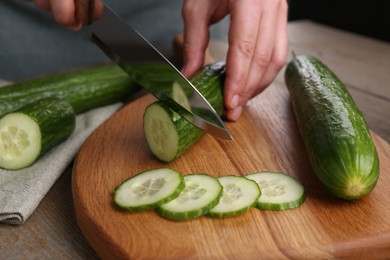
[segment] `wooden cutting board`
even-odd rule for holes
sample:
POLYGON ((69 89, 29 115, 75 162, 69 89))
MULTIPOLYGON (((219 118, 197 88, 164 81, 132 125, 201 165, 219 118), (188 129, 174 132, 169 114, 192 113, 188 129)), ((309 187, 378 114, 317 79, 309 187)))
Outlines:
POLYGON ((220 259, 317 258, 344 257, 368 259, 390 257, 390 145, 372 132, 381 162, 381 174, 377 186, 369 196, 354 202, 347 202, 331 197, 324 189, 316 178, 308 161, 295 121, 286 87, 280 83, 275 83, 249 103, 241 119, 235 123, 230 122, 226 124, 231 131, 235 141, 220 140, 206 134, 198 143, 174 162, 167 164, 157 161, 148 150, 142 129, 144 108, 155 99, 147 95, 127 105, 113 116, 94 132, 81 148, 74 165, 72 186, 75 212, 81 231, 90 244, 102 258, 161 259, 220 259), (307 188, 306 202, 298 209, 277 212, 254 209, 237 217, 222 219, 202 217, 190 221, 176 222, 163 219, 152 211, 133 213, 122 212, 113 207, 112 192, 118 184, 137 173, 157 167, 172 167, 184 173, 207 173, 216 177, 229 174, 242 175, 258 171, 281 171, 296 177, 307 188))

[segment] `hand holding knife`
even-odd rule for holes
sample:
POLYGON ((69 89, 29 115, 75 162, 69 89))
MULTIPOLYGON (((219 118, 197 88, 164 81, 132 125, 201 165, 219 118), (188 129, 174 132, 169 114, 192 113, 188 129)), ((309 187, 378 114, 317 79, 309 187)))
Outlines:
MULTIPOLYGON (((89 25, 90 37, 93 42, 97 45, 115 62, 137 82, 159 99, 168 102, 172 107, 177 112, 193 124, 198 127, 211 134, 224 139, 232 139, 232 136, 223 122, 214 109, 195 87, 182 75, 178 69, 139 33, 130 26, 108 7, 104 5, 104 9, 102 17, 96 21, 92 20, 95 0, 76 0, 76 11, 78 19, 82 25, 89 25), (158 86, 154 86, 147 78, 143 77, 142 73, 138 73, 131 69, 134 66, 143 63, 165 63, 174 71, 185 85, 193 90, 193 94, 189 98, 190 107, 196 108, 201 108, 202 113, 198 114, 183 107, 179 104, 171 97, 166 95, 158 86)), ((195 112, 200 110, 194 109, 195 112)))

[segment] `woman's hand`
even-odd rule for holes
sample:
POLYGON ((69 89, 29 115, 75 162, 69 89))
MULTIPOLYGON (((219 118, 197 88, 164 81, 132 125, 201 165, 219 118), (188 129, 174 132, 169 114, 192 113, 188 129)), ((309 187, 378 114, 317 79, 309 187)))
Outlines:
MULTIPOLYGON (((55 21, 61 25, 65 26, 72 30, 77 31, 82 27, 82 23, 78 19, 76 9, 76 5, 74 0, 32 0, 38 7, 46 11, 51 12, 55 21)), ((102 14, 104 6, 100 0, 94 0, 94 5, 93 20, 98 19, 102 14)), ((85 1, 83 0, 76 0, 79 1, 85 1)))
POLYGON ((203 66, 204 54, 209 41, 209 26, 219 21, 229 13, 231 21, 228 37, 229 46, 226 61, 226 79, 224 88, 226 115, 229 120, 236 121, 240 117, 243 108, 249 100, 265 89, 274 79, 285 63, 287 54, 288 43, 286 28, 287 24, 288 6, 286 0, 185 0, 183 7, 183 16, 185 28, 184 33, 184 66, 182 70, 184 75, 189 76, 203 66))

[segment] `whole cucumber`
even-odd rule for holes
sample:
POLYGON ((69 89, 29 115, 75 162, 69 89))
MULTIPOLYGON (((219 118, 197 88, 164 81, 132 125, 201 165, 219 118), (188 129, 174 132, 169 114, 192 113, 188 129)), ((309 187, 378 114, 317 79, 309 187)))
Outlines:
POLYGON ((289 91, 294 112, 311 164, 315 173, 330 193, 335 196, 347 200, 358 199, 370 193, 374 188, 378 180, 380 167, 377 152, 364 118, 344 84, 325 64, 315 57, 300 54, 288 63, 285 73, 285 80, 289 91))

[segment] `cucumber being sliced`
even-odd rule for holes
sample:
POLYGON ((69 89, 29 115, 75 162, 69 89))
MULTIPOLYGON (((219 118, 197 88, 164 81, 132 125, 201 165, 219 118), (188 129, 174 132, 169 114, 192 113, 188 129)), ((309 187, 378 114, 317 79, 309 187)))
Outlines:
POLYGON ((147 107, 144 116, 144 133, 150 150, 158 159, 164 162, 170 162, 176 158, 194 144, 200 137, 204 135, 204 132, 183 118, 169 107, 165 102, 157 101, 147 107))
MULTIPOLYGON (((192 124, 173 110, 167 103, 160 101, 156 101, 147 107, 144 114, 144 123, 143 127, 147 144, 153 155, 163 162, 170 162, 178 157, 193 145, 206 133, 192 124)), ((224 107, 223 85, 225 76, 225 65, 222 61, 214 64, 208 65, 194 75, 191 79, 192 83, 214 108, 220 116, 222 115, 224 107)), ((182 95, 188 94, 184 88, 182 95)))
POLYGON ((52 98, 54 99, 43 99, 27 105, 12 113, 6 115, 0 119, 0 167, 5 169, 12 170, 22 169, 31 165, 40 157, 53 147, 68 138, 72 133, 75 127, 75 115, 72 107, 68 102, 60 99, 52 98))
POLYGON ((240 176, 223 176, 218 178, 223 187, 223 194, 219 202, 215 207, 210 210, 208 214, 212 217, 229 217, 238 215, 243 213, 247 211, 255 206, 259 197, 261 194, 259 187, 256 182, 244 177, 240 176))
POLYGON ((215 178, 205 174, 192 174, 184 176, 185 187, 177 198, 156 208, 157 213, 165 218, 173 220, 184 220, 198 217, 204 215, 219 202, 220 198, 222 195, 222 186, 219 181, 215 178))
POLYGON ((259 186, 261 190, 262 194, 258 200, 257 205, 258 209, 271 210, 282 210, 296 208, 303 204, 305 197, 305 191, 303 185, 294 178, 290 176, 283 173, 269 172, 259 172, 246 175, 247 178, 255 181, 259 186))
POLYGON ((186 94, 186 93, 180 83, 176 81, 172 83, 172 96, 175 101, 182 106, 188 110, 191 111, 191 108, 190 103, 186 94))
POLYGON ((159 168, 142 172, 126 180, 121 184, 115 188, 114 197, 114 203, 122 209, 129 211, 136 211, 154 208, 170 201, 177 197, 184 188, 184 180, 180 173, 170 168, 159 168))

